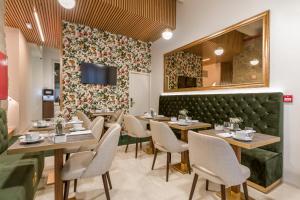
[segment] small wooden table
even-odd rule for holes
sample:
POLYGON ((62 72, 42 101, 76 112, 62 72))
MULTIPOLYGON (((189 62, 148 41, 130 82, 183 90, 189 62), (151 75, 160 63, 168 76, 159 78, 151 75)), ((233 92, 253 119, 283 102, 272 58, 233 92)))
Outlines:
POLYGON ((26 153, 35 152, 39 152, 43 151, 54 150, 55 184, 55 190, 54 188, 55 196, 55 200, 62 200, 63 198, 63 183, 61 179, 61 170, 63 166, 63 149, 81 146, 90 145, 96 144, 97 142, 95 138, 92 134, 88 134, 84 135, 79 135, 67 136, 67 142, 61 143, 53 143, 50 138, 47 137, 43 142, 38 143, 34 144, 30 144, 24 145, 20 144, 18 140, 12 145, 8 148, 7 153, 10 154, 26 153))
MULTIPOLYGON (((170 122, 165 122, 171 128, 180 130, 180 139, 185 142, 188 142, 187 134, 189 130, 201 129, 210 128, 212 124, 200 122, 195 122, 188 125, 180 125, 176 123, 170 122)), ((184 174, 188 173, 188 156, 189 156, 187 152, 182 152, 181 155, 181 162, 173 165, 173 168, 178 171, 184 174)))
MULTIPOLYGON (((232 138, 224 138, 217 135, 215 134, 220 133, 225 131, 217 131, 213 129, 209 129, 211 130, 207 130, 199 131, 200 134, 204 134, 207 135, 221 138, 228 142, 232 147, 234 151, 239 162, 241 162, 241 150, 242 148, 247 149, 252 149, 256 148, 275 143, 280 142, 280 137, 264 134, 259 133, 255 133, 255 134, 252 141, 251 142, 247 142, 236 140, 232 138)), ((230 199, 244 199, 244 195, 240 192, 240 186, 232 186, 231 189, 230 195, 230 199)), ((253 198, 248 197, 252 200, 253 198)))

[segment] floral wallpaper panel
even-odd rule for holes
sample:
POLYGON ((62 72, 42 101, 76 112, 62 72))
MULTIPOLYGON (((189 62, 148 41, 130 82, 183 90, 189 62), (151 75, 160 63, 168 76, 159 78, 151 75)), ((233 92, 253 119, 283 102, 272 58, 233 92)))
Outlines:
POLYGON ((62 58, 63 66, 62 70, 63 90, 62 94, 63 102, 63 111, 65 116, 69 117, 74 114, 76 110, 82 110, 87 114, 96 109, 100 109, 107 108, 111 110, 122 109, 128 111, 129 105, 128 96, 129 98, 129 71, 151 73, 151 43, 144 42, 121 35, 111 33, 87 26, 63 21, 63 54, 62 58), (97 63, 117 67, 117 86, 111 86, 95 85, 87 84, 82 84, 80 80, 80 63, 83 62, 97 63))

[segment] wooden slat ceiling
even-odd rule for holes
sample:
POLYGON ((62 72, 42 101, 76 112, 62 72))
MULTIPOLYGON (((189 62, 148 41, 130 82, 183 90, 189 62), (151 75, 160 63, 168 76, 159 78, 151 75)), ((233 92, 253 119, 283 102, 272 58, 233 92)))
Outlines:
POLYGON ((144 41, 154 41, 160 37, 162 31, 166 28, 175 29, 176 23, 176 0, 76 0, 76 7, 71 10, 67 10, 61 7, 57 0, 6 0, 5 19, 6 26, 17 28, 21 30, 28 42, 30 42, 49 47, 60 48, 62 40, 61 37, 61 30, 62 20, 83 24, 111 32, 124 35, 144 41), (45 37, 45 43, 43 44, 40 39, 36 23, 35 22, 33 12, 35 7, 39 15, 45 37), (26 28, 26 23, 31 23, 33 27, 31 30, 26 28))

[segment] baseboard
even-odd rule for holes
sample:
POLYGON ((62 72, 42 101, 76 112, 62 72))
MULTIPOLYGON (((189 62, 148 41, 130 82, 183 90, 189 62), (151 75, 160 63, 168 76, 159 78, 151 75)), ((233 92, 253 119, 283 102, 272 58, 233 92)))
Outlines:
POLYGON ((247 183, 247 185, 257 190, 266 194, 268 193, 276 187, 281 184, 281 179, 279 179, 269 186, 265 187, 257 184, 248 180, 247 183))

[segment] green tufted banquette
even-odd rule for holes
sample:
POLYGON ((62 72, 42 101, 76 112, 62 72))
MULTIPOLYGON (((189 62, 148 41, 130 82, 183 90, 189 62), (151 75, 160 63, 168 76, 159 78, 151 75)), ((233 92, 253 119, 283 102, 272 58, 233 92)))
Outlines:
POLYGON ((7 122, 6 118, 6 114, 4 110, 0 109, 0 199, 7 200, 32 200, 33 198, 43 171, 44 165, 44 157, 43 153, 35 154, 23 154, 7 155, 6 150, 8 147, 7 122))
POLYGON ((251 176, 249 180, 264 187, 267 187, 278 180, 282 177, 282 170, 283 160, 282 156, 283 146, 283 112, 282 93, 250 93, 248 94, 220 94, 198 95, 176 95, 160 96, 159 103, 159 113, 168 116, 178 116, 179 110, 186 108, 189 111, 189 116, 190 116, 201 121, 213 124, 228 121, 230 117, 241 117, 244 121, 241 127, 252 127, 258 132, 281 137, 281 142, 274 144, 251 150, 242 150, 242 163, 251 169, 251 176))

